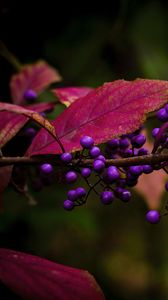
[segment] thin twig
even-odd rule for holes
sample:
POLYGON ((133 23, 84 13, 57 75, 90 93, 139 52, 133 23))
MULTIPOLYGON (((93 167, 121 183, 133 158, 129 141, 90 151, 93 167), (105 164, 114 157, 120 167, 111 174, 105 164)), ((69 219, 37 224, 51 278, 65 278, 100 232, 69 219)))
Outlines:
MULTIPOLYGON (((158 154, 152 154, 141 156, 131 157, 127 158, 107 159, 106 160, 106 166, 115 165, 113 166, 124 167, 134 165, 145 165, 143 164, 155 165, 162 162, 168 162, 168 154, 164 154, 160 153, 158 154)), ((4 157, 0 158, 0 166, 15 165, 39 165, 45 163, 51 163, 52 165, 63 166, 63 164, 60 160, 59 157, 55 157, 55 155, 47 156, 49 155, 40 155, 42 156, 34 157, 4 157)), ((93 159, 83 159, 79 162, 78 160, 74 159, 72 160, 71 166, 75 165, 79 163, 79 167, 88 166, 92 166, 93 164, 93 159)))

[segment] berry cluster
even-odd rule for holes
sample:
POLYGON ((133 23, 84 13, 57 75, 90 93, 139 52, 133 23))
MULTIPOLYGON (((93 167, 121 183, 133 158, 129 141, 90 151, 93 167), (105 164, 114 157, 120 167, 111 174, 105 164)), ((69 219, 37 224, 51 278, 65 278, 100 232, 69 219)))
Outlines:
MULTIPOLYGON (((107 161, 109 159, 113 159, 137 156, 145 155, 149 154, 147 149, 143 147, 146 141, 146 137, 141 132, 142 128, 133 133, 125 135, 119 138, 112 139, 106 143, 105 147, 102 147, 103 151, 97 146, 95 146, 93 138, 89 136, 83 136, 80 141, 80 143, 83 149, 79 155, 79 162, 75 165, 72 163, 73 159, 72 154, 68 153, 64 153, 60 156, 63 163, 69 166, 69 168, 65 176, 66 182, 70 184, 76 182, 79 174, 86 182, 89 186, 89 190, 87 194, 85 189, 81 187, 74 190, 70 190, 67 195, 67 198, 64 202, 64 208, 67 210, 71 210, 76 206, 84 204, 86 202, 91 190, 94 190, 97 194, 96 186, 99 182, 102 187, 102 191, 99 196, 102 204, 111 204, 117 198, 125 202, 129 202, 131 199, 131 193, 129 188, 136 185, 141 174, 149 174, 155 170, 156 166, 148 165, 144 165, 124 167, 108 166, 107 161), (93 163, 88 167, 80 167, 80 162, 85 159, 92 159, 93 163), (93 186, 88 180, 92 173, 98 180, 93 186), (80 194, 78 194, 78 189, 84 191, 80 194)), ((158 223, 160 219, 160 212, 151 209, 146 215, 146 220, 151 223, 158 223)), ((159 130, 154 129, 152 133, 154 138, 154 132, 159 130)), ((161 166, 157 166, 157 168, 161 168, 161 166)))

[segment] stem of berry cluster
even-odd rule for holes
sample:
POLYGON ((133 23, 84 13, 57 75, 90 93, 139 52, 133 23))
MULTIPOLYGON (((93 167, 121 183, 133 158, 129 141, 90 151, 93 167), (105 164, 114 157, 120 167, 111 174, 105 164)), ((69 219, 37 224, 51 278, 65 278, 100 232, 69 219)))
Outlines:
MULTIPOLYGON (((168 154, 156 153, 158 154, 152 154, 140 156, 125 158, 110 159, 106 159, 106 163, 105 161, 106 166, 110 166, 111 165, 120 167, 124 167, 134 165, 142 165, 147 164, 152 165, 156 165, 159 163, 163 163, 168 162, 168 154)), ((60 159, 59 156, 51 155, 50 156, 46 155, 42 155, 38 157, 0 157, 0 166, 15 165, 37 165, 45 163, 49 163, 55 165, 62 166, 63 164, 60 159)), ((70 165, 87 166, 92 166, 94 160, 92 159, 84 159, 84 158, 79 161, 78 159, 73 159, 70 165)))

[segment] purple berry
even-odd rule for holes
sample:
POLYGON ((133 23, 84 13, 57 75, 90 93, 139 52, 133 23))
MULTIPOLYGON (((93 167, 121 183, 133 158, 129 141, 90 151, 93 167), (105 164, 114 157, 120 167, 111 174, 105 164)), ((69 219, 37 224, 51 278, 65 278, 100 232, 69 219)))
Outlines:
POLYGON ((151 165, 143 165, 143 173, 148 174, 149 174, 153 172, 153 169, 151 165))
POLYGON ((114 166, 110 166, 109 168, 108 166, 107 173, 107 177, 108 181, 112 183, 113 182, 117 180, 118 178, 119 180, 120 174, 118 168, 114 166))
POLYGON ((82 187, 78 187, 76 190, 77 198, 81 198, 85 196, 86 194, 86 190, 82 187))
POLYGON ((69 200, 73 201, 76 200, 77 196, 77 194, 76 190, 69 190, 67 195, 69 200))
POLYGON ((74 202, 68 199, 64 201, 63 205, 64 209, 69 211, 73 209, 74 207, 74 202))
POLYGON ((146 215, 146 219, 149 223, 154 224, 158 223, 159 222, 161 217, 159 212, 155 210, 151 210, 149 211, 148 211, 146 215))
POLYGON ((139 134, 139 135, 134 136, 131 141, 133 146, 136 148, 140 148, 141 147, 145 144, 146 140, 146 138, 143 134, 139 134))
POLYGON ((113 140, 109 140, 107 144, 108 147, 112 149, 115 149, 119 147, 119 139, 111 139, 113 140))
POLYGON ((24 99, 29 102, 34 102, 36 100, 37 96, 37 94, 34 90, 28 89, 24 94, 24 99))
POLYGON ((102 160, 105 164, 106 159, 103 155, 99 155, 97 158, 98 160, 102 160))
POLYGON ((25 136, 30 137, 28 138, 33 138, 36 134, 37 132, 34 128, 30 127, 28 129, 27 127, 24 131, 25 136))
POLYGON ((129 138, 124 137, 126 138, 121 138, 119 142, 119 143, 121 149, 125 149, 129 147, 130 143, 128 139, 129 138))
POLYGON ((103 191, 101 194, 101 202, 104 204, 109 204, 113 202, 114 198, 114 193, 111 191, 103 191))
POLYGON ((135 149, 133 150, 134 156, 138 156, 138 149, 135 149))
POLYGON ((75 182, 77 180, 77 176, 76 172, 72 171, 68 171, 70 172, 67 172, 65 178, 66 178, 66 182, 69 183, 75 182))
POLYGON ((118 186, 116 187, 115 188, 114 193, 116 197, 120 198, 121 193, 123 192, 123 188, 119 186, 118 186))
POLYGON ((125 157, 129 157, 133 156, 133 150, 131 149, 126 149, 123 153, 124 158, 125 157))
POLYGON ((157 113, 157 117, 160 121, 165 122, 168 120, 168 114, 165 108, 161 108, 157 113))
POLYGON ((152 131, 152 137, 155 138, 156 138, 157 135, 160 129, 161 128, 154 128, 152 131))
POLYGON ((80 143, 83 148, 90 149, 93 147, 94 141, 92 137, 88 136, 84 136, 80 139, 80 143))
POLYGON ((105 163, 101 160, 96 159, 93 163, 93 167, 94 171, 99 172, 103 171, 103 170, 105 167, 105 163))
POLYGON ((143 148, 142 148, 138 150, 138 154, 139 156, 144 155, 150 154, 149 153, 149 151, 147 149, 143 148))
POLYGON ((51 174, 53 171, 53 166, 50 164, 47 163, 43 164, 40 166, 40 170, 42 173, 43 174, 51 174))
POLYGON ((123 190, 120 194, 120 199, 124 202, 129 202, 131 199, 131 192, 125 189, 126 190, 123 190))
POLYGON ((133 166, 129 167, 129 172, 133 175, 138 176, 142 174, 143 170, 143 166, 133 166))
POLYGON ((91 174, 91 169, 89 168, 83 168, 81 171, 81 175, 85 178, 89 177, 91 174))
POLYGON ((61 155, 60 157, 62 162, 66 163, 70 163, 72 160, 72 154, 67 152, 66 152, 62 154, 61 155))
POLYGON ((95 158, 100 155, 100 151, 101 152, 99 147, 95 146, 91 148, 89 154, 90 152, 90 156, 94 158, 95 158))

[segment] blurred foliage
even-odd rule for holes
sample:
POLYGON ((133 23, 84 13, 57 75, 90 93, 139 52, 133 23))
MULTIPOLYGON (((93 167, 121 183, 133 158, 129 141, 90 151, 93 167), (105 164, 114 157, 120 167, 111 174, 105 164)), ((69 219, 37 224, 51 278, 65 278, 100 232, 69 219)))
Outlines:
MULTIPOLYGON (((168 299, 168 243, 166 237, 168 222, 168 218, 164 218, 158 226, 152 226, 146 223, 144 217, 147 208, 142 198, 134 193, 132 203, 124 204, 117 201, 111 206, 104 207, 99 203, 99 199, 93 195, 89 198, 88 204, 69 213, 62 210, 62 203, 68 188, 65 184, 55 184, 45 188, 42 192, 33 193, 39 205, 29 206, 25 199, 10 188, 6 191, 4 198, 4 211, 0 219, 0 246, 6 247, 46 257, 61 263, 88 270, 93 273, 104 291, 107 300, 119 300, 134 299, 153 300, 168 299)), ((23 62, 31 62, 42 57, 59 70, 64 79, 60 85, 74 85, 97 86, 106 81, 111 81, 119 78, 132 79, 138 77, 160 79, 168 79, 168 40, 167 36, 168 14, 168 5, 163 1, 145 1, 123 0, 112 3, 112 9, 109 5, 104 9, 98 5, 94 12, 84 9, 77 9, 65 12, 62 7, 56 12, 50 3, 41 4, 41 8, 35 8, 27 4, 23 14, 23 7, 3 3, 1 12, 5 27, 2 37, 7 45, 23 62), (24 19, 25 36, 22 36, 20 27, 24 19), (12 21, 17 20, 12 27, 8 25, 8 19, 12 21)), ((14 70, 3 60, 0 74, 3 84, 1 94, 8 100, 7 81, 14 70)), ((51 93, 40 96, 42 101, 52 99, 51 93)), ((53 113, 54 117, 61 112, 62 108, 53 113)), ((163 201, 167 200, 165 195, 163 201)))

